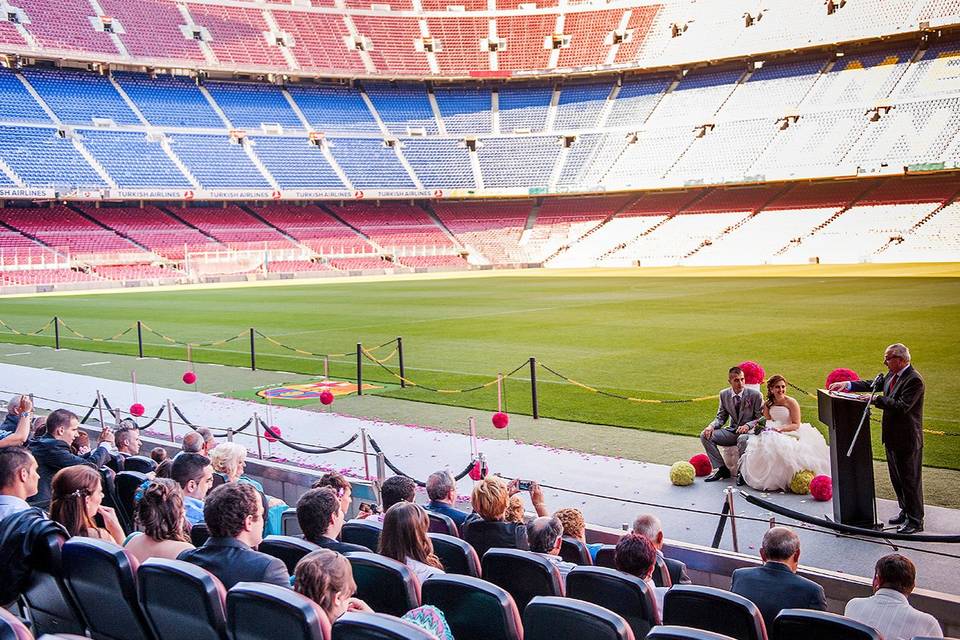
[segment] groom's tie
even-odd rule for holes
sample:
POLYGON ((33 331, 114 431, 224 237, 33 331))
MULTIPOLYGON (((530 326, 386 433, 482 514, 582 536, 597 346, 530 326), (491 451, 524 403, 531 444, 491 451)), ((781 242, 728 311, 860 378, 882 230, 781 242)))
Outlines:
POLYGON ((739 419, 740 413, 741 403, 741 399, 740 395, 734 395, 734 407, 737 419, 739 419))

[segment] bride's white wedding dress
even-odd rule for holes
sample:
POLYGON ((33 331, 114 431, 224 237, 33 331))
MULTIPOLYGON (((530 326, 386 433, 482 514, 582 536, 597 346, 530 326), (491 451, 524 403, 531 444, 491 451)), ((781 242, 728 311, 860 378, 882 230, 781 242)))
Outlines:
MULTIPOLYGON (((740 463, 740 471, 747 484, 755 489, 768 490, 788 490, 790 482, 796 472, 805 469, 813 471, 815 475, 830 475, 830 459, 829 448, 822 434, 808 423, 802 423, 797 430, 783 433, 771 430, 767 430, 749 439, 746 451, 740 463)), ((769 408, 771 419, 766 422, 766 428, 790 424, 789 408, 775 405, 769 408)))

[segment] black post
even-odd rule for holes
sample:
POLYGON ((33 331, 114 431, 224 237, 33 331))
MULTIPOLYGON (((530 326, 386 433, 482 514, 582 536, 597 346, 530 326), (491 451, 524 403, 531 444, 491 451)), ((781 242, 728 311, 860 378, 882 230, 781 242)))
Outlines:
POLYGON ((402 337, 397 337, 397 345, 399 364, 399 374, 401 379, 400 384, 401 388, 406 388, 405 375, 404 358, 402 341, 402 337))
POLYGON ((730 505, 729 500, 725 500, 721 512, 721 513, 711 546, 716 549, 719 547, 723 534, 727 518, 730 512, 730 505))
POLYGON ((532 411, 533 419, 538 419, 539 417, 536 373, 536 361, 535 357, 530 357, 529 360, 530 371, 531 389, 532 411))
POLYGON ((356 348, 356 367, 357 389, 357 396, 362 395, 362 343, 357 343, 356 348))
POLYGON ((142 323, 138 319, 137 324, 137 329, 138 347, 139 357, 141 360, 144 356, 143 351, 142 328, 142 323))
POLYGON ((55 344, 55 349, 60 351, 60 344, 59 321, 59 317, 55 315, 54 320, 55 344))
POLYGON ((256 370, 255 342, 255 330, 251 327, 249 330, 250 352, 250 366, 252 371, 256 370))

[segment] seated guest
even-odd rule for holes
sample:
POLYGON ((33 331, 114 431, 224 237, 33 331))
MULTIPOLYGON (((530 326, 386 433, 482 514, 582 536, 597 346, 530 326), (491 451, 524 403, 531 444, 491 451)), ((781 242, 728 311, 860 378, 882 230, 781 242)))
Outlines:
POLYGON ((25 447, 5 447, 0 450, 0 520, 8 516, 31 508, 26 499, 36 494, 39 482, 38 465, 32 454, 25 447))
POLYGON ((150 458, 159 465, 163 462, 168 459, 168 455, 166 450, 162 447, 156 447, 150 450, 150 458))
MULTIPOLYGON (((348 611, 372 613, 372 609, 363 601, 354 597, 357 588, 352 573, 352 568, 348 560, 339 554, 329 549, 322 549, 307 554, 296 565, 294 573, 294 590, 314 602, 323 609, 331 624, 348 611)), ((453 640, 452 634, 441 611, 431 606, 421 606, 407 613, 401 618, 426 630, 439 640, 453 640)))
POLYGON ((430 502, 424 507, 429 511, 450 517, 458 527, 462 526, 468 514, 454 507, 457 496, 457 489, 456 482, 449 471, 443 470, 430 475, 426 483, 426 489, 430 502))
POLYGON ((89 464, 96 468, 104 465, 111 456, 111 449, 114 437, 110 428, 105 426, 100 434, 98 446, 86 455, 77 455, 71 452, 70 447, 79 432, 79 418, 73 413, 64 409, 57 409, 47 416, 47 429, 44 437, 31 443, 30 448, 38 463, 40 478, 38 493, 29 501, 31 505, 45 508, 49 505, 51 481, 54 475, 62 469, 76 465, 89 464))
POLYGON ((198 453, 179 453, 173 460, 170 471, 170 477, 179 484, 183 492, 186 517, 188 522, 193 525, 204 521, 204 499, 212 487, 213 477, 213 469, 208 458, 198 453))
POLYGON ((102 539, 121 545, 126 537, 113 509, 102 505, 103 493, 100 473, 88 465, 75 465, 58 471, 52 481, 52 496, 50 508, 50 518, 63 525, 72 536, 88 537, 102 539), (95 516, 101 516, 105 527, 99 527, 94 520, 95 516))
POLYGON ((228 483, 211 490, 204 503, 204 518, 211 536, 201 547, 184 551, 179 555, 178 559, 193 563, 212 573, 229 589, 239 582, 264 582, 286 587, 290 587, 290 577, 283 562, 279 559, 254 550, 263 539, 263 505, 259 494, 251 485, 238 483, 228 483))
POLYGON ((876 629, 885 640, 909 640, 915 637, 943 638, 943 632, 937 620, 930 614, 916 610, 908 603, 908 597, 915 587, 916 571, 914 563, 907 557, 895 553, 884 556, 877 561, 873 583, 874 595, 866 598, 856 598, 849 601, 846 606, 844 615, 876 629))
POLYGON ((33 405, 29 395, 19 395, 10 399, 7 406, 7 414, 0 429, 0 448, 24 446, 28 442, 32 434, 33 405))
POLYGON ((139 455, 141 444, 139 428, 134 420, 127 418, 120 421, 117 429, 114 434, 115 438, 116 453, 111 460, 106 465, 118 472, 124 470, 124 462, 127 457, 135 455, 139 455))
POLYGON ((182 491, 179 485, 172 480, 162 478, 151 481, 136 504, 134 511, 135 524, 140 531, 131 535, 124 546, 141 563, 152 557, 175 559, 185 550, 193 549, 187 529, 182 491))
POLYGON ((174 459, 168 458, 158 463, 158 464, 153 473, 153 478, 171 478, 172 470, 174 459))
POLYGON ((415 502, 416 483, 411 478, 399 475, 395 475, 385 480, 381 488, 381 513, 376 516, 380 523, 384 521, 385 513, 395 504, 401 502, 415 502))
POLYGON ((513 548, 525 550, 529 549, 526 527, 522 522, 506 522, 504 518, 509 499, 508 487, 504 481, 498 477, 490 475, 475 484, 471 497, 474 513, 465 521, 461 534, 462 538, 471 544, 481 558, 486 551, 494 547, 513 548))
POLYGON ((329 487, 333 489, 339 498, 341 506, 345 519, 349 513, 352 502, 352 486, 345 476, 337 472, 328 472, 312 484, 311 488, 329 487))
POLYGON ((656 549, 646 536, 634 533, 628 533, 621 538, 616 546, 614 553, 614 563, 616 569, 639 578, 645 582, 648 589, 654 593, 659 611, 662 611, 664 594, 668 589, 655 586, 652 575, 656 560, 656 549))
POLYGON ((443 566, 434 552, 432 541, 428 538, 429 518, 423 507, 412 502, 401 501, 390 507, 384 515, 383 528, 380 536, 378 553, 405 564, 421 582, 434 575, 444 573, 443 566))
POLYGON ((563 527, 563 535, 569 537, 573 538, 585 544, 589 551, 592 560, 595 562, 598 550, 603 546, 602 543, 595 543, 591 544, 586 542, 585 531, 585 520, 581 511, 574 508, 564 508, 556 511, 553 515, 559 519, 563 527))
POLYGON ((570 571, 578 565, 562 560, 559 555, 562 542, 563 527, 559 519, 553 516, 545 516, 536 518, 527 528, 527 533, 530 551, 537 553, 556 565, 564 584, 570 571))
MULTIPOLYGON (((218 446, 211 452, 210 459, 214 471, 225 475, 228 482, 236 482, 250 484, 260 493, 264 494, 263 486, 260 482, 244 474, 247 455, 247 449, 241 445, 231 442, 227 442, 218 446)), ((270 506, 281 505, 285 504, 281 499, 267 496, 270 506)))
POLYGON ((181 453, 203 453, 203 436, 197 431, 190 431, 183 436, 181 443, 181 451, 177 455, 181 453))
POLYGON ((316 545, 342 553, 354 551, 370 552, 371 550, 363 546, 341 542, 337 540, 344 523, 344 516, 340 499, 332 487, 322 487, 309 490, 301 496, 296 505, 296 513, 298 522, 306 540, 316 545))
POLYGON ((795 608, 826 610, 824 589, 815 582, 796 575, 800 554, 800 540, 794 532, 784 527, 773 527, 768 530, 763 537, 760 555, 764 562, 764 566, 738 569, 733 572, 731 591, 745 597, 755 603, 762 613, 766 626, 770 629, 776 616, 782 609, 795 608))
POLYGON ((671 584, 691 584, 692 582, 686 572, 686 567, 684 563, 678 560, 664 557, 662 551, 664 539, 661 522, 657 516, 650 514, 642 514, 635 519, 633 526, 633 532, 647 537, 653 544, 657 552, 657 558, 665 563, 670 575, 671 584))

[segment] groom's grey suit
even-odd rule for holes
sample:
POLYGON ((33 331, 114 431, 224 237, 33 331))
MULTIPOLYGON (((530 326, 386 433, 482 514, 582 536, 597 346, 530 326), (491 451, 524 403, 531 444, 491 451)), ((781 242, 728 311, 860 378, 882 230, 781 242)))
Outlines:
POLYGON ((709 439, 701 434, 701 441, 713 467, 718 469, 726 466, 717 446, 731 446, 736 444, 740 455, 744 455, 750 433, 737 434, 736 429, 761 417, 762 413, 763 398, 759 391, 744 387, 738 400, 732 389, 728 387, 720 392, 718 412, 716 418, 708 425, 714 429, 713 433, 709 439), (729 426, 725 425, 729 419, 729 426))

